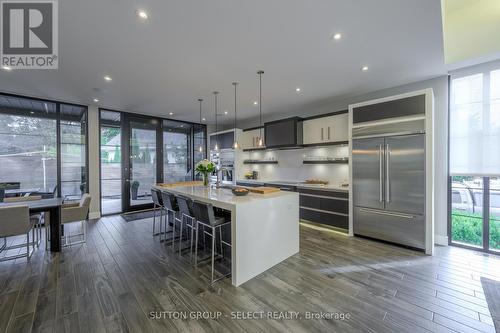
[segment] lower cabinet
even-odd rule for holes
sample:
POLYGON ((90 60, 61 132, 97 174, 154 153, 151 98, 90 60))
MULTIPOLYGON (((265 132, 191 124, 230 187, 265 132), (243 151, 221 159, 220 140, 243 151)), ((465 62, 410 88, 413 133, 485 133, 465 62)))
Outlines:
POLYGON ((300 218, 307 221, 323 224, 343 229, 348 230, 349 219, 348 214, 348 194, 344 192, 327 191, 303 189, 299 188, 298 191, 300 194, 300 218))

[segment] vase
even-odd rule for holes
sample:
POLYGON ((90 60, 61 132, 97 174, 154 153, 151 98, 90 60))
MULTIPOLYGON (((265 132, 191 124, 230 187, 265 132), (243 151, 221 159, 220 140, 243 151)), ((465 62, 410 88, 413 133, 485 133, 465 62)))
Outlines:
POLYGON ((209 182, 209 178, 207 173, 203 173, 203 184, 204 186, 208 186, 209 182))

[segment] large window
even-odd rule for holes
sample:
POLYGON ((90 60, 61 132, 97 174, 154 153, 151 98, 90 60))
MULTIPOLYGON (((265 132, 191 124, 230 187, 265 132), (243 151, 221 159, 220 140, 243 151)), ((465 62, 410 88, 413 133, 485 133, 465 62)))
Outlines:
POLYGON ((163 174, 164 182, 177 182, 181 181, 192 180, 191 153, 192 149, 191 140, 191 135, 192 125, 187 123, 168 120, 163 120, 163 174))
POLYGON ((498 153, 500 145, 500 64, 496 63, 465 70, 451 75, 450 98, 450 174, 451 178, 450 197, 451 204, 450 229, 450 243, 478 248, 487 251, 500 251, 500 185, 499 181, 500 171, 500 154, 498 153))
POLYGON ((13 183, 19 191, 17 195, 27 193, 39 193, 47 195, 60 194, 64 197, 79 198, 83 192, 87 192, 87 150, 86 146, 87 114, 87 107, 8 95, 0 95, 0 183, 13 183))

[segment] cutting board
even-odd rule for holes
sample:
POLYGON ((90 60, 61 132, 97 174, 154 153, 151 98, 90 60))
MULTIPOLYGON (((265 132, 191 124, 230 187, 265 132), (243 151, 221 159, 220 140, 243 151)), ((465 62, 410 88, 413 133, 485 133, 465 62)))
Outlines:
POLYGON ((280 190, 279 188, 271 187, 265 187, 261 186, 263 187, 249 187, 250 192, 254 193, 263 194, 267 194, 277 192, 281 191, 280 190))

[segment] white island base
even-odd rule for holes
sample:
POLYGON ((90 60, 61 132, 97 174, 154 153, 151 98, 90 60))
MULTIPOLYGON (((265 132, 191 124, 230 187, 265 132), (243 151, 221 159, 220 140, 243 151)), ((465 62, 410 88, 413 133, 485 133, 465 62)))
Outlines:
POLYGON ((201 186, 189 186, 168 188, 157 186, 159 190, 182 195, 198 201, 208 202, 215 206, 231 212, 231 241, 232 245, 231 258, 232 284, 236 286, 240 285, 293 255, 299 252, 299 193, 282 191, 268 194, 257 194, 251 193, 246 196, 238 197, 233 195, 230 189, 218 189, 201 186))

